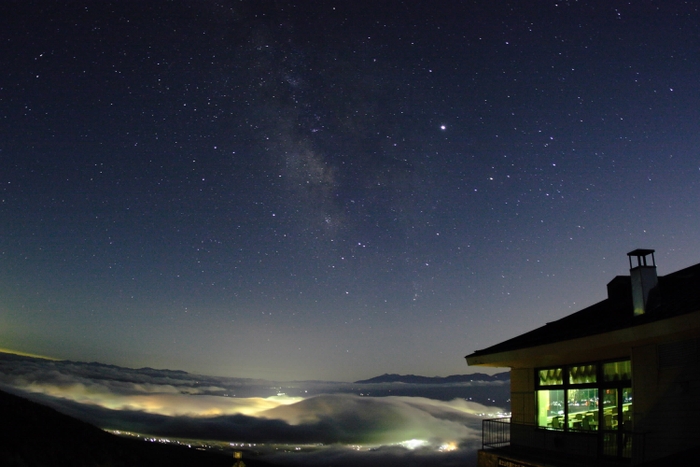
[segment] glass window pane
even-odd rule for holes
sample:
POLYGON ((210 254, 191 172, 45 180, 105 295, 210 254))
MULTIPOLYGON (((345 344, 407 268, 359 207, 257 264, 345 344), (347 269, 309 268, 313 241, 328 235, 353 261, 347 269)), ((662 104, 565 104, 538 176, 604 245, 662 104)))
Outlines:
POLYGON ((622 413, 621 428, 622 432, 621 439, 621 456, 627 458, 632 458, 632 445, 633 437, 626 432, 633 432, 633 417, 632 394, 632 388, 627 387, 622 389, 622 413))
POLYGON ((632 375, 631 372, 631 363, 629 359, 624 361, 605 363, 603 366, 603 377, 605 382, 618 381, 631 380, 632 375))
POLYGON ((623 404, 622 411, 622 420, 621 424, 622 426, 621 430, 633 431, 633 416, 632 393, 632 388, 622 388, 622 400, 623 404))
POLYGON ((598 429, 598 388, 589 388, 587 389, 572 389, 567 392, 568 414, 568 425, 571 430, 578 430, 593 431, 598 429))
POLYGON ((564 390, 542 390, 537 392, 538 412, 537 422, 539 427, 554 429, 564 429, 564 390))
POLYGON ((593 364, 585 365, 574 366, 570 367, 569 372, 569 384, 576 384, 595 383, 597 380, 597 365, 593 364))
POLYGON ((603 389, 603 430, 618 430, 619 421, 618 416, 618 396, 617 398, 618 390, 616 389, 603 389))
POLYGON ((539 382, 540 386, 561 385, 563 384, 563 368, 552 368, 550 369, 539 370, 539 382))

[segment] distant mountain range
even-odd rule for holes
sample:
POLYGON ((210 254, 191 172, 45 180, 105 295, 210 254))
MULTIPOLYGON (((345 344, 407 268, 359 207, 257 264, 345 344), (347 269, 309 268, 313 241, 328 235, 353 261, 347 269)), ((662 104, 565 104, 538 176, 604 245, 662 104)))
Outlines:
MULTIPOLYGON (((180 370, 157 369, 145 367, 136 369, 95 362, 55 361, 0 352, 0 386, 25 390, 28 384, 34 384, 33 392, 41 393, 42 386, 68 388, 73 384, 83 387, 93 387, 99 391, 114 392, 119 394, 142 393, 144 385, 150 387, 149 392, 177 390, 180 394, 196 394, 200 395, 244 398, 259 397, 273 397, 283 393, 290 397, 307 398, 324 394, 350 394, 377 397, 395 396, 428 398, 444 401, 462 399, 508 410, 509 406, 509 372, 492 375, 481 373, 453 375, 442 377, 434 377, 414 375, 386 374, 355 382, 311 381, 276 381, 191 374, 180 370)), ((62 394, 54 394, 60 398, 62 394)))
POLYGON ((479 373, 441 377, 431 377, 411 375, 386 374, 353 383, 357 385, 357 391, 366 396, 373 396, 377 397, 394 396, 421 397, 445 401, 456 399, 463 399, 483 404, 489 406, 497 406, 509 411, 510 403, 510 372, 505 372, 494 375, 479 373))
POLYGON ((493 375, 489 375, 481 373, 477 373, 464 375, 452 375, 445 377, 431 377, 411 375, 386 374, 365 380, 356 381, 355 384, 390 383, 423 384, 443 384, 466 383, 478 381, 508 381, 510 378, 510 372, 504 372, 493 375))

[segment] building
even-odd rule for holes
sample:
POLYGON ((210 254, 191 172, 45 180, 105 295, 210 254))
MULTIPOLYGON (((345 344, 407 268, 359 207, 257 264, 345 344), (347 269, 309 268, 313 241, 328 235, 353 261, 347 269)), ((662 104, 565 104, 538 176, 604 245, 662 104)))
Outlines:
POLYGON ((479 466, 538 466, 622 464, 653 465, 666 457, 682 455, 700 447, 700 264, 657 278, 654 250, 637 249, 629 253, 630 276, 616 276, 607 286, 608 298, 578 312, 529 332, 466 356, 469 365, 511 368, 511 418, 483 421, 483 445, 479 455, 479 466))

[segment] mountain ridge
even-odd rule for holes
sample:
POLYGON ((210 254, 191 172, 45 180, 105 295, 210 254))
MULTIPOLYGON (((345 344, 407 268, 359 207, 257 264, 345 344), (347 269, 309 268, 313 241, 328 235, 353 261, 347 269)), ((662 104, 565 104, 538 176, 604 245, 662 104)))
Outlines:
POLYGON ((510 372, 503 372, 493 375, 489 375, 482 373, 478 373, 459 375, 451 375, 444 377, 430 377, 410 374, 408 375, 392 374, 386 373, 382 375, 363 380, 355 381, 355 384, 369 384, 392 383, 421 384, 445 384, 462 383, 478 381, 506 381, 510 379, 510 372))
MULTIPOLYGON (((0 410, 3 422, 0 426, 0 465, 7 467, 46 467, 60 465, 84 466, 95 465, 115 467, 139 466, 150 467, 183 467, 196 465, 202 467, 231 467, 234 459, 223 453, 199 450, 178 445, 151 443, 141 440, 119 437, 88 423, 62 413, 45 405, 31 401, 23 397, 0 390, 0 410)), ((244 462, 251 467, 271 465, 265 462, 247 457, 244 462)))

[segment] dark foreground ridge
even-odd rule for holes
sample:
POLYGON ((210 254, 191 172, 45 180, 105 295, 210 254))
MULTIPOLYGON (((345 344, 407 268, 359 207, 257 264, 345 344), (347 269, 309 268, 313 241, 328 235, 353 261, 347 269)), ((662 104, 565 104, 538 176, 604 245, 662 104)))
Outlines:
MULTIPOLYGON (((0 464, 4 467, 85 466, 124 467, 128 466, 169 467, 191 466, 212 467, 232 467, 235 459, 221 453, 199 451, 182 446, 152 443, 115 436, 86 423, 60 413, 55 410, 20 397, 0 391, 0 464)), ((244 458, 246 465, 252 467, 264 467, 270 465, 253 459, 244 458)))

